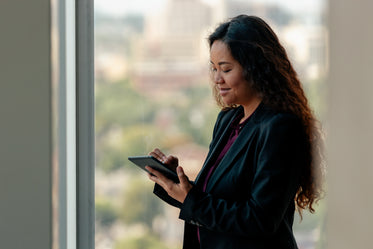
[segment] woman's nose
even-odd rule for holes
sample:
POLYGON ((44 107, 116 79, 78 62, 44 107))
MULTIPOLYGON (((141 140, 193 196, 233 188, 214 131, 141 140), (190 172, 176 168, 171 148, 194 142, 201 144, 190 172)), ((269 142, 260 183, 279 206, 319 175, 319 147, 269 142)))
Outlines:
POLYGON ((214 80, 215 84, 220 84, 224 82, 223 78, 221 76, 220 72, 215 72, 214 76, 214 80))

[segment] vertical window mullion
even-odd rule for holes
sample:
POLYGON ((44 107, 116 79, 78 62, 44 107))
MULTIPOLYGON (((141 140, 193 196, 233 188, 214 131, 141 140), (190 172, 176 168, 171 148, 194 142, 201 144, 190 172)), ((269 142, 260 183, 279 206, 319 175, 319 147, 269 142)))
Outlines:
POLYGON ((77 111, 76 115, 77 127, 77 205, 77 248, 95 248, 94 241, 95 226, 94 203, 94 146, 94 52, 94 43, 93 30, 94 26, 93 11, 93 0, 80 0, 76 2, 76 69, 76 97, 77 111))
POLYGON ((67 179, 66 183, 67 195, 67 204, 66 202, 67 210, 67 248, 75 249, 77 241, 76 240, 77 215, 76 182, 76 139, 76 107, 76 62, 76 41, 75 32, 76 28, 75 17, 75 0, 66 0, 65 4, 66 10, 66 17, 65 21, 66 29, 66 104, 66 138, 67 142, 66 151, 66 159, 67 163, 66 172, 67 179))
POLYGON ((64 248, 75 249, 77 244, 76 231, 77 224, 76 177, 76 88, 76 62, 75 11, 75 0, 51 0, 51 59, 52 81, 52 90, 53 134, 52 138, 53 150, 53 159, 52 169, 53 174, 52 179, 53 184, 52 191, 53 235, 52 248, 57 249, 64 248))

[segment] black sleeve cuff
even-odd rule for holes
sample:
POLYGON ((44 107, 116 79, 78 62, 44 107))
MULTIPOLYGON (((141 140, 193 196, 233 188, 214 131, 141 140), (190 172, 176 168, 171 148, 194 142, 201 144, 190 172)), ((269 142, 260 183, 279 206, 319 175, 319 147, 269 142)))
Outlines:
POLYGON ((175 207, 180 208, 181 208, 182 204, 182 203, 169 196, 167 193, 160 185, 156 184, 155 184, 153 192, 154 194, 167 203, 175 207))
POLYGON ((180 208, 181 210, 179 216, 179 218, 189 223, 196 225, 201 225, 196 221, 195 220, 197 215, 195 208, 196 204, 205 198, 207 194, 202 191, 197 187, 193 187, 189 192, 185 199, 180 208))

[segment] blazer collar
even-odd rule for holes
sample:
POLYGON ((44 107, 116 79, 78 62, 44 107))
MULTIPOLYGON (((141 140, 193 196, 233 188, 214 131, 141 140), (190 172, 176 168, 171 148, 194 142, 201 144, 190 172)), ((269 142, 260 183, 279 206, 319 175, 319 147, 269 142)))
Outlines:
MULTIPOLYGON (((264 114, 268 113, 270 110, 270 108, 266 106, 262 101, 254 111, 250 117, 250 122, 258 123, 262 121, 265 116, 264 114)), ((240 106, 236 108, 235 109, 235 113, 232 117, 231 121, 229 122, 232 122, 237 115, 241 112, 243 112, 243 108, 244 107, 240 106)))

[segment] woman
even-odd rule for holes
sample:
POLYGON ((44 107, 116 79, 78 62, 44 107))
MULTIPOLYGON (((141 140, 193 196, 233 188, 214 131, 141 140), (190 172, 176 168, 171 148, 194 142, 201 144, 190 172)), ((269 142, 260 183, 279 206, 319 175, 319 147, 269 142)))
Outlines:
MULTIPOLYGON (((210 56, 216 101, 222 108, 214 127, 213 136, 205 163, 194 183, 190 182, 181 167, 176 167, 180 182, 174 183, 155 170, 147 168, 153 175, 149 174, 149 178, 156 183, 155 192, 162 199, 180 209, 180 219, 185 221, 183 249, 207 248, 216 249, 265 248, 288 249, 297 248, 292 229, 295 209, 300 212, 305 209, 314 212, 313 204, 320 198, 321 154, 319 143, 320 133, 309 107, 300 83, 284 49, 273 31, 262 19, 252 16, 240 15, 222 24, 209 36, 210 56)), ((177 166, 178 160, 173 156, 165 156, 158 148, 149 153, 167 164, 177 166)))

